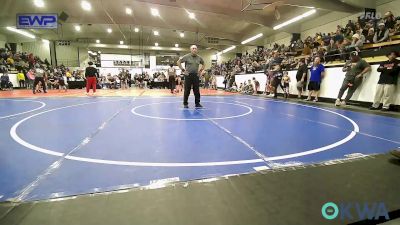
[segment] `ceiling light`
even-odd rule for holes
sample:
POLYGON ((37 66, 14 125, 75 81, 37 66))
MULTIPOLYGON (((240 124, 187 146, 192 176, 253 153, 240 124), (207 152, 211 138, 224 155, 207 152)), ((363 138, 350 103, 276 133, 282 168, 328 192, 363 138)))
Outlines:
POLYGON ((178 48, 179 46, 179 44, 175 44, 175 47, 178 48))
POLYGON ((100 40, 96 40, 96 43, 99 44, 100 42, 100 40))
POLYGON ((108 28, 107 31, 108 33, 112 33, 112 29, 110 28, 108 28))
POLYGON ((46 39, 42 39, 42 42, 46 44, 49 44, 50 42, 50 41, 46 39))
POLYGON ((134 28, 135 33, 136 32, 139 32, 139 28, 134 28))
POLYGON ((236 48, 236 46, 232 46, 222 51, 222 53, 225 53, 232 50, 236 48))
POLYGON ((151 9, 151 14, 154 16, 159 16, 159 13, 158 9, 152 8, 151 9))
POLYGON ((45 6, 43 5, 45 5, 43 0, 34 0, 34 4, 35 6, 41 8, 45 6))
POLYGON ((155 30, 153 33, 154 33, 154 35, 158 36, 159 34, 159 32, 155 30))
POLYGON ((81 4, 82 9, 87 10, 85 11, 90 11, 92 7, 91 4, 87 1, 82 1, 81 4))
POLYGON ((101 51, 98 51, 99 54, 101 54, 101 51))
POLYGON ((122 45, 125 43, 122 41, 119 42, 121 46, 122 45))
POLYGON ((190 19, 195 19, 195 14, 191 12, 188 12, 188 15, 190 19))
POLYGON ((245 44, 250 42, 258 38, 264 36, 262 35, 264 34, 260 33, 256 35, 241 42, 241 44, 245 44))
POLYGON ((118 48, 128 48, 128 46, 126 45, 118 45, 118 48))
POLYGON ((156 42, 155 45, 156 47, 160 45, 156 42))
POLYGON ((5 27, 9 30, 15 32, 30 38, 34 39, 35 37, 36 36, 25 31, 20 30, 12 27, 5 27))
POLYGON ((130 8, 126 8, 125 10, 126 14, 131 15, 132 15, 132 9, 130 8))
POLYGON ((180 35, 181 39, 182 38, 185 36, 184 32, 181 32, 180 35))
POLYGON ((313 9, 303 14, 293 18, 285 22, 273 27, 274 30, 276 30, 289 25, 300 20, 313 14, 316 13, 316 9, 313 9))
POLYGON ((75 25, 75 29, 76 31, 80 31, 81 29, 80 25, 75 25))

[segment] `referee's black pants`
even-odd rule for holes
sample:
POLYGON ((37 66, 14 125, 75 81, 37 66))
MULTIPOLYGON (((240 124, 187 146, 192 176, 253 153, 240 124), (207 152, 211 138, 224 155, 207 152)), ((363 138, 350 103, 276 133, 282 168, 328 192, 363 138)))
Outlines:
POLYGON ((195 98, 195 104, 199 104, 200 102, 200 93, 199 86, 200 82, 199 77, 197 73, 190 73, 189 75, 185 76, 184 83, 184 98, 183 103, 184 105, 188 105, 188 99, 193 85, 193 90, 195 98))

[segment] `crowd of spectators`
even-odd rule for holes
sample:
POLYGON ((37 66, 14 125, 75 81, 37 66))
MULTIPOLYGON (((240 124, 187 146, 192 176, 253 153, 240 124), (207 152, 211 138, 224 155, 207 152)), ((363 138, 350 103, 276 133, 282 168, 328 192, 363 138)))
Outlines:
POLYGON ((234 78, 236 74, 245 74, 254 73, 258 71, 271 75, 276 65, 280 65, 280 69, 284 70, 293 70, 304 64, 309 67, 313 64, 315 58, 318 57, 322 64, 337 60, 344 62, 350 58, 350 53, 356 51, 361 53, 364 44, 380 43, 390 41, 392 36, 400 34, 400 18, 395 16, 392 12, 387 11, 382 19, 370 20, 363 19, 360 17, 355 21, 349 20, 345 26, 338 25, 335 31, 328 33, 316 33, 313 37, 309 36, 303 40, 294 40, 288 45, 279 45, 275 43, 269 48, 260 47, 256 49, 251 53, 247 52, 240 56, 218 65, 213 65, 211 69, 212 74, 224 76, 225 90, 241 90, 241 86, 246 87, 245 84, 236 85, 234 78))

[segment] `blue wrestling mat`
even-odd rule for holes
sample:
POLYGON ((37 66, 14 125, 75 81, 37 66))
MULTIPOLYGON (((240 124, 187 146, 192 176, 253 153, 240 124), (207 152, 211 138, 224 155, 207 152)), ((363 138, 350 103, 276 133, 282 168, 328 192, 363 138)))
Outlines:
POLYGON ((298 103, 279 101, 249 96, 206 96, 202 98, 203 109, 194 109, 192 98, 189 109, 182 108, 182 99, 178 97, 119 97, 0 99, 0 201, 30 201, 151 185, 163 181, 183 181, 254 172, 294 165, 304 165, 345 158, 356 153, 364 155, 383 153, 400 146, 400 119, 339 109, 324 108, 298 103))

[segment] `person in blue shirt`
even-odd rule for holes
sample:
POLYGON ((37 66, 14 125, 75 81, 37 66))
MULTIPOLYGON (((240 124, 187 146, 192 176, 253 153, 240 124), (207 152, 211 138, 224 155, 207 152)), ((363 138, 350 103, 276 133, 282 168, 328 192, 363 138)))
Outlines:
POLYGON ((310 81, 308 85, 308 91, 309 89, 308 99, 307 97, 306 101, 311 101, 311 100, 313 93, 315 97, 314 102, 318 102, 318 99, 320 88, 321 83, 323 78, 325 74, 325 67, 320 63, 321 61, 320 57, 315 57, 314 62, 311 68, 310 69, 311 72, 310 81))

